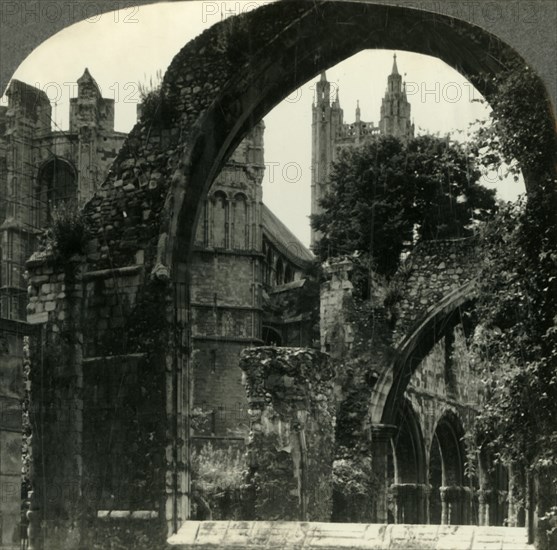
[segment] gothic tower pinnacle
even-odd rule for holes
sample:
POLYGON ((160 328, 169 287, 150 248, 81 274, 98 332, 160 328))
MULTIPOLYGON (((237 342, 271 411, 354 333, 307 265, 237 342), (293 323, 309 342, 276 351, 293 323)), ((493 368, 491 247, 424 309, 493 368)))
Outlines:
POLYGON ((391 135, 406 140, 414 136, 414 127, 411 121, 411 107, 406 95, 406 86, 398 70, 396 52, 393 57, 393 64, 391 72, 387 80, 387 89, 384 97, 382 101, 380 122, 379 124, 381 135, 391 135))
MULTIPOLYGON (((312 156, 311 189, 311 215, 321 213, 320 199, 327 193, 328 177, 330 167, 335 158, 335 143, 343 124, 343 111, 340 106, 338 87, 334 99, 331 103, 331 85, 327 80, 326 73, 323 71, 316 85, 315 101, 312 107, 312 156)), ((311 246, 321 237, 316 232, 311 230, 311 246)))

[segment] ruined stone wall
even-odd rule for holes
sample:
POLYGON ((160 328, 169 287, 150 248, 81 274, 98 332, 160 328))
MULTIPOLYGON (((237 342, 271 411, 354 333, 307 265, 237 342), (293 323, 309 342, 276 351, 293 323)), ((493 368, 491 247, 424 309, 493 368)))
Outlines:
POLYGON ((253 494, 256 520, 272 520, 276 519, 314 521, 330 521, 332 509, 332 468, 334 443, 335 405, 333 393, 334 368, 328 357, 314 350, 303 348, 260 347, 246 350, 242 353, 240 365, 245 374, 245 383, 250 411, 250 439, 248 445, 250 460, 249 480, 253 494))
POLYGON ((462 239, 427 241, 420 242, 405 261, 395 278, 399 281, 399 291, 401 298, 396 305, 397 315, 395 338, 398 343, 417 320, 435 303, 474 278, 478 269, 477 242, 474 238, 462 239))
POLYGON ((482 382, 469 363, 468 359, 466 338, 462 324, 457 324, 451 331, 437 342, 415 371, 409 383, 407 394, 418 416, 424 439, 425 447, 429 451, 437 424, 442 415, 448 411, 452 411, 457 415, 466 431, 471 430, 476 412, 482 401, 482 382))
POLYGON ((7 547, 12 548, 19 540, 19 526, 21 519, 21 504, 20 497, 21 493, 22 473, 21 451, 22 445, 22 416, 21 407, 24 391, 24 382, 23 371, 24 365, 23 340, 28 331, 24 324, 16 321, 0 320, 0 493, 2 497, 0 501, 0 547, 7 547))
POLYGON ((73 547, 83 541, 84 534, 95 532, 97 540, 86 542, 90 548, 102 548, 104 537, 118 532, 123 524, 96 520, 104 512, 148 513, 149 532, 160 535, 164 520, 163 510, 165 465, 161 451, 165 445, 166 421, 159 413, 165 406, 164 358, 160 352, 165 334, 166 320, 159 304, 165 302, 164 287, 144 285, 142 266, 138 263, 129 270, 84 272, 84 257, 77 255, 67 258, 58 251, 45 255, 37 254, 30 262, 28 321, 47 324, 39 337, 34 338, 31 353, 33 367, 30 374, 32 405, 30 417, 33 436, 33 488, 32 509, 39 510, 50 535, 45 548, 73 547), (84 530, 79 522, 66 523, 67 510, 79 511, 81 522, 87 520, 94 531, 84 530))

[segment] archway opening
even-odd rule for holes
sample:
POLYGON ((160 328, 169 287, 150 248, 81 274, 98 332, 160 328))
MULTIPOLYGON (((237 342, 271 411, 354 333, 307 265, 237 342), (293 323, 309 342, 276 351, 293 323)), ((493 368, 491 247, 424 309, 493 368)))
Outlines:
POLYGON ((470 523, 472 502, 470 489, 465 471, 465 450, 462 438, 464 434, 461 423, 455 413, 446 413, 437 424, 430 450, 429 473, 429 482, 431 486, 430 505, 430 523, 436 523, 440 519, 439 523, 447 525, 461 525, 470 523))
POLYGON ((398 523, 427 523, 426 509, 427 495, 428 490, 425 481, 425 457, 422 433, 417 416, 409 402, 406 398, 398 414, 397 432, 393 438, 393 457, 396 462, 393 482, 391 486, 394 508, 393 515, 398 523))

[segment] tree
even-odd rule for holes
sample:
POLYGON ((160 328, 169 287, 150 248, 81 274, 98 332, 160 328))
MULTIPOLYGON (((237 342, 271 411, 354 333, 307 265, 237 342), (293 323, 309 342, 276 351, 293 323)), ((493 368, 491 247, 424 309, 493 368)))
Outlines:
MULTIPOLYGON (((543 319, 549 295, 557 292, 557 273, 536 273, 542 266, 541 262, 532 263, 530 256, 524 253, 525 237, 529 240, 536 238, 534 234, 529 235, 532 224, 529 218, 532 212, 527 209, 524 201, 502 207, 493 221, 488 223, 482 234, 482 269, 479 279, 479 298, 476 313, 480 323, 474 334, 471 359, 484 379, 486 390, 486 406, 480 411, 476 428, 479 442, 507 461, 529 467, 557 464, 557 371, 554 366, 557 355, 557 318, 543 319)), ((553 252, 551 262, 557 264, 557 255, 553 252)))
POLYGON ((557 138, 550 104, 543 84, 527 66, 509 66, 508 70, 490 79, 494 91, 489 99, 493 108, 491 125, 480 128, 477 138, 477 151, 483 154, 484 165, 497 169, 503 163, 524 174, 528 193, 527 201, 501 209, 497 217, 487 226, 482 238, 483 264, 478 293, 477 312, 480 324, 474 335, 471 358, 483 377, 486 389, 486 402, 476 421, 476 441, 503 459, 521 466, 539 480, 536 510, 539 516, 536 540, 538 548, 555 548, 557 543, 556 519, 557 515, 557 192, 557 138))
POLYGON ((476 137, 475 151, 482 152, 483 165, 497 169, 504 163, 515 171, 522 170, 530 183, 527 200, 502 208, 498 214, 485 228, 481 240, 483 261, 479 285, 477 312, 481 330, 476 330, 472 358, 482 373, 488 390, 486 404, 478 419, 477 432, 479 441, 507 459, 533 469, 557 463, 557 181, 555 176, 556 134, 548 116, 549 103, 543 85, 529 68, 515 66, 493 79, 495 91, 490 102, 493 107, 491 124, 481 127, 476 137))
POLYGON ((338 161, 333 164, 330 177, 331 192, 320 201, 324 212, 313 216, 311 225, 323 235, 315 250, 322 259, 336 255, 358 252, 368 257, 375 272, 389 277, 397 270, 402 251, 413 241, 415 230, 418 238, 429 239, 467 236, 474 221, 484 219, 495 209, 494 193, 479 184, 480 173, 466 152, 464 146, 434 136, 422 136, 405 143, 394 137, 381 136, 361 147, 341 150, 338 161))

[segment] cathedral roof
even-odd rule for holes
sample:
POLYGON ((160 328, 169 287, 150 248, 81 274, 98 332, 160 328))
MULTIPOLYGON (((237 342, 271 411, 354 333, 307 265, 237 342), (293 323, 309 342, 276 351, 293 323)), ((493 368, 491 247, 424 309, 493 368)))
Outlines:
POLYGON ((282 253, 293 263, 300 267, 307 267, 309 263, 313 262, 315 258, 313 254, 286 226, 264 203, 262 206, 262 228, 264 233, 271 242, 282 253))

